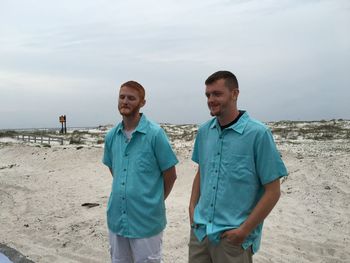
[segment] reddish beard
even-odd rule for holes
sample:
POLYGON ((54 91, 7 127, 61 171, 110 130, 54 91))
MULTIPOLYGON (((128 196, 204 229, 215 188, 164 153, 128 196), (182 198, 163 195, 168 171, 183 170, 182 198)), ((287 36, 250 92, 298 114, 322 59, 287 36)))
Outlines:
POLYGON ((136 115, 138 114, 141 107, 140 105, 139 105, 135 107, 131 107, 128 105, 124 105, 119 107, 118 106, 119 113, 123 116, 127 116, 125 117, 130 116, 136 115))

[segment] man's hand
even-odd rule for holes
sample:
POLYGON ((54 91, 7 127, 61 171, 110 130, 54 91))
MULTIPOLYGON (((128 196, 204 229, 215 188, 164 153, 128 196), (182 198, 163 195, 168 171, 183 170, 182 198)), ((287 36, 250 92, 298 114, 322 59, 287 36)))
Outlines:
POLYGON ((244 241, 246 237, 247 237, 249 233, 245 233, 242 229, 238 228, 236 229, 232 229, 224 232, 221 236, 222 239, 226 238, 228 241, 229 242, 234 245, 241 245, 244 241))
POLYGON ((263 221, 273 208, 277 202, 280 196, 280 183, 278 178, 276 180, 265 185, 264 184, 265 192, 260 200, 255 207, 252 212, 247 219, 239 228, 235 229, 229 230, 223 233, 221 237, 226 239, 233 244, 238 245, 243 243, 245 239, 254 228, 263 221))

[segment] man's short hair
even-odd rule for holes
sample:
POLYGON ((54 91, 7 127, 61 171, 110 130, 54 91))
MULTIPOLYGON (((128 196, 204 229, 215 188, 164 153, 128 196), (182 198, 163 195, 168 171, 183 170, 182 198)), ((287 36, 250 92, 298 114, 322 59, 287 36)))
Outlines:
POLYGON ((120 88, 124 87, 128 87, 133 89, 137 91, 139 94, 141 98, 141 100, 144 100, 145 98, 145 90, 143 86, 139 83, 135 81, 131 81, 133 80, 129 81, 128 81, 122 84, 120 88))
POLYGON ((221 79, 224 79, 225 81, 225 86, 231 90, 240 88, 239 87, 238 82, 236 76, 232 73, 228 71, 218 71, 209 76, 205 82, 205 85, 209 85, 221 79))

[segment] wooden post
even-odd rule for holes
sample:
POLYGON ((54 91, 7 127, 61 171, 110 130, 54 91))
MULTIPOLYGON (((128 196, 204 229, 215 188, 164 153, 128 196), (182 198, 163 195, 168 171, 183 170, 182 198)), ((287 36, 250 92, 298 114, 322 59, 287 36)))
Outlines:
POLYGON ((66 134, 67 133, 66 120, 66 115, 62 116, 64 117, 64 133, 66 134))
POLYGON ((66 115, 62 115, 60 116, 59 117, 59 121, 61 124, 61 132, 62 134, 67 132, 66 125, 66 115))

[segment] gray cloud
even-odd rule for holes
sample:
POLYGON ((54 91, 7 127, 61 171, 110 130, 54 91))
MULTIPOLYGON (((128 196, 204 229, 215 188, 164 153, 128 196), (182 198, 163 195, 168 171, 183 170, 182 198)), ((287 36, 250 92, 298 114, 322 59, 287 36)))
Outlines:
POLYGON ((147 92, 147 104, 144 110, 153 119, 160 122, 183 123, 201 123, 209 117, 204 95, 204 79, 218 69, 228 69, 237 74, 241 88, 239 105, 261 120, 350 118, 348 107, 349 90, 350 42, 347 26, 350 22, 350 4, 346 1, 147 1, 62 1, 55 3, 48 1, 14 1, 2 0, 0 11, 0 95, 0 128, 58 126, 57 117, 62 114, 68 114, 71 126, 89 126, 115 122, 120 119, 116 111, 116 96, 119 85, 126 80, 134 79, 145 85, 147 92))

